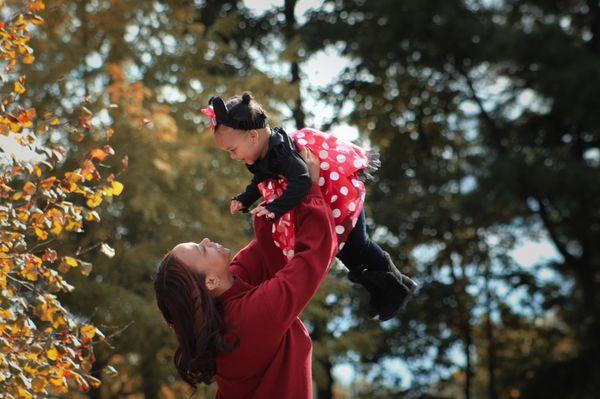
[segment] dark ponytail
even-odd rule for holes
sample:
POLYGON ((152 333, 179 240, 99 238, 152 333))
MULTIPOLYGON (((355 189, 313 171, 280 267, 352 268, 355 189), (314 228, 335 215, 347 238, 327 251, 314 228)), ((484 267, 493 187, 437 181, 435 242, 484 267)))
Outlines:
POLYGON ((251 100, 253 100, 253 98, 250 92, 244 92, 242 96, 242 102, 243 104, 248 106, 249 105, 251 100))

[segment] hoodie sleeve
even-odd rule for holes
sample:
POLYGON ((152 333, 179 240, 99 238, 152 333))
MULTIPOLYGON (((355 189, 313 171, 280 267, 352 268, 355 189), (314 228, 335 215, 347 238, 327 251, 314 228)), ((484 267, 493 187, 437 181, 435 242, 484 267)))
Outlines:
POLYGON ((253 216, 253 227, 256 238, 237 253, 230 264, 231 273, 252 285, 257 285, 273 277, 277 271, 284 267, 286 260, 281 250, 275 246, 272 235, 273 221, 267 218, 253 216))
MULTIPOLYGON (((253 296, 256 302, 256 311, 267 312, 274 328, 280 332, 285 331, 304 309, 311 299, 326 275, 337 251, 337 238, 334 221, 329 207, 323 197, 319 188, 315 182, 296 210, 295 215, 296 219, 295 254, 293 258, 270 279, 261 284, 253 296)), ((264 247, 264 255, 267 259, 272 256, 281 255, 281 250, 270 243, 270 247, 264 247)), ((264 240, 263 234, 272 234, 264 229, 257 237, 258 241, 264 240)), ((273 242, 271 238, 264 243, 273 242)))

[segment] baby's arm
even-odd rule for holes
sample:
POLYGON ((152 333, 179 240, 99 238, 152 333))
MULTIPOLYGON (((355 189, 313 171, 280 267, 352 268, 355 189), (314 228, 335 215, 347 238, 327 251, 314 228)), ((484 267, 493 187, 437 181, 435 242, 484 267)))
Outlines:
POLYGON ((294 151, 286 160, 281 169, 284 176, 287 179, 288 185, 286 189, 280 197, 265 206, 266 210, 274 214, 274 219, 277 219, 301 203, 303 199, 311 189, 312 183, 307 164, 301 156, 294 151))
POLYGON ((247 186, 244 192, 232 198, 242 203, 243 207, 242 211, 247 212, 249 207, 261 197, 261 195, 259 191, 258 186, 261 180, 255 175, 254 175, 251 182, 247 186))

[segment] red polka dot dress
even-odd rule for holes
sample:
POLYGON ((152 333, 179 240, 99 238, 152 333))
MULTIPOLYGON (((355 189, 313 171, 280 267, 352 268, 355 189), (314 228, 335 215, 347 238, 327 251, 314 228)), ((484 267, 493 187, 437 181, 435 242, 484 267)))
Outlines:
MULTIPOLYGON (((373 165, 369 165, 370 161, 368 151, 352 143, 338 138, 330 134, 309 128, 304 128, 288 135, 294 140, 299 153, 306 147, 318 157, 320 165, 320 175, 318 183, 324 197, 329 204, 335 223, 335 230, 338 236, 339 251, 341 250, 349 233, 354 227, 360 214, 365 198, 365 187, 363 181, 359 179, 359 172, 373 165)), ((275 245, 279 247, 287 258, 291 259, 294 254, 294 223, 293 210, 281 216, 273 225, 272 230, 275 245)), ((258 184, 258 188, 266 203, 270 203, 281 196, 287 186, 286 178, 272 178, 258 184)))

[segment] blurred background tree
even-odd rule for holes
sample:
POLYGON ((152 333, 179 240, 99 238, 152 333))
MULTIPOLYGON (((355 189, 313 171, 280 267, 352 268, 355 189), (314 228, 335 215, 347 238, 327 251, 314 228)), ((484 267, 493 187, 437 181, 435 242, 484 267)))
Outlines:
MULTIPOLYGON (((248 220, 228 215, 228 199, 246 184, 248 173, 217 150, 199 110, 214 93, 227 97, 249 89, 271 114, 272 124, 291 129, 308 126, 334 131, 380 150, 383 165, 368 193, 369 229, 404 270, 422 283, 418 295, 399 318, 382 324, 364 319, 364 294, 343 279, 343 269, 334 269, 303 316, 314 340, 314 375, 317 398, 594 398, 600 394, 599 230, 599 165, 600 12, 598 0, 546 1, 413 0, 259 1, 49 1, 43 16, 47 22, 36 30, 31 44, 39 56, 27 76, 37 111, 61 109, 64 117, 72 116, 75 104, 86 97, 93 112, 104 102, 117 104, 112 113, 98 116, 115 129, 113 167, 127 157, 128 169, 121 178, 127 190, 107 208, 107 222, 66 245, 67 249, 106 239, 116 250, 115 257, 92 259, 96 266, 89 278, 73 277, 77 288, 67 304, 72 310, 89 316, 112 336, 113 347, 98 346, 96 371, 113 362, 119 370, 119 376, 97 375, 104 383, 90 398, 184 398, 188 394, 177 378, 170 359, 175 343, 156 311, 150 283, 151 274, 164 251, 177 242, 211 237, 236 250, 252 236, 248 220), (514 249, 541 239, 548 252, 527 266, 514 258, 514 249), (329 84, 315 84, 316 73, 346 66, 329 84)), ((211 397, 214 386, 197 395, 211 397)))

